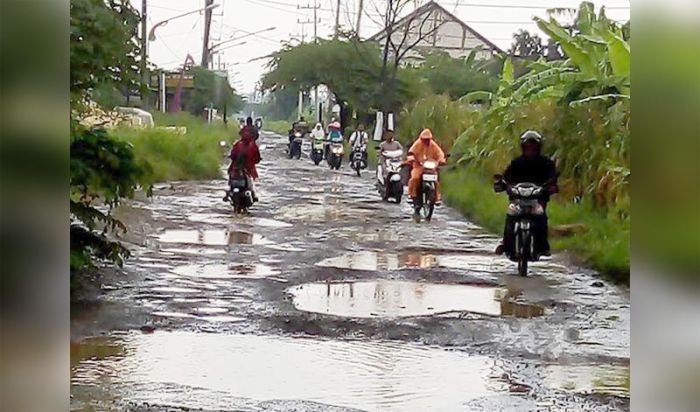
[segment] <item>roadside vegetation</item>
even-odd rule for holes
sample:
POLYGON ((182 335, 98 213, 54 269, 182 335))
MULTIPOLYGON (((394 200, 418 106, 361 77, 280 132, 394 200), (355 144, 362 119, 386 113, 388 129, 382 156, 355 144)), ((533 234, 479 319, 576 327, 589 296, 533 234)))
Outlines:
MULTIPOLYGON (((125 102, 124 91, 137 96, 142 89, 139 67, 138 27, 140 15, 128 0, 70 0, 70 106, 70 256, 71 288, 78 287, 85 275, 104 264, 121 265, 130 254, 122 244, 114 240, 116 235, 127 230, 124 224, 112 216, 112 210, 139 190, 149 193, 152 183, 166 180, 211 178, 218 175, 222 156, 219 140, 231 141, 233 135, 221 125, 208 126, 197 116, 186 114, 154 114, 156 126, 185 126, 186 134, 158 128, 151 129, 105 128, 87 120, 97 112, 105 112, 125 102)), ((243 104, 242 100, 222 78, 205 69, 193 68, 196 91, 183 109, 200 115, 204 106, 216 107, 221 112, 236 112, 243 104)))
POLYGON ((232 142, 237 136, 238 127, 234 124, 227 129, 222 123, 207 124, 200 119, 187 113, 167 114, 159 113, 154 116, 155 128, 141 129, 122 127, 111 130, 110 134, 119 141, 127 142, 133 146, 135 160, 144 171, 144 179, 151 183, 176 180, 190 180, 211 179, 219 176, 223 154, 219 141, 232 142))

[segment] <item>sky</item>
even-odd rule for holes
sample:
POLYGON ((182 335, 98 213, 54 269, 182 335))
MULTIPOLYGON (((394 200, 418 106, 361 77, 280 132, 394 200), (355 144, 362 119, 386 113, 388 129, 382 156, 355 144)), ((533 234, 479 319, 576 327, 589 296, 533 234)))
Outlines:
MULTIPOLYGON (((213 0, 219 6, 213 10, 210 44, 238 38, 221 46, 221 52, 214 56, 215 69, 221 61, 221 68, 228 70, 232 84, 239 93, 246 94, 253 91, 262 74, 266 71, 266 59, 260 59, 281 47, 283 43, 294 39, 301 40, 302 31, 307 42, 313 40, 313 10, 302 7, 313 7, 315 1, 319 8, 317 12, 317 33, 320 38, 332 37, 337 0, 213 0), (275 29, 242 38, 245 34, 258 32, 270 28, 275 29)), ((532 20, 533 16, 547 17, 546 8, 577 7, 581 2, 576 0, 443 0, 438 2, 478 32, 503 49, 509 48, 513 34, 521 28, 542 35, 532 20)), ((203 45, 204 13, 200 12, 169 21, 167 25, 156 28, 156 39, 149 42, 149 60, 158 66, 167 69, 174 69, 182 65, 188 53, 200 64, 203 45)), ((205 0, 147 0, 148 31, 159 22, 184 13, 201 9, 205 6, 205 0)), ((361 21, 360 35, 365 38, 380 30, 380 26, 374 22, 378 13, 375 6, 382 8, 386 0, 364 0, 364 12, 361 21)), ((595 2, 596 7, 604 5, 610 18, 623 21, 628 20, 630 15, 630 0, 600 0, 595 2)), ((340 0, 340 27, 348 30, 356 25, 358 0, 340 0)), ((142 0, 129 0, 137 10, 141 10, 142 0)))

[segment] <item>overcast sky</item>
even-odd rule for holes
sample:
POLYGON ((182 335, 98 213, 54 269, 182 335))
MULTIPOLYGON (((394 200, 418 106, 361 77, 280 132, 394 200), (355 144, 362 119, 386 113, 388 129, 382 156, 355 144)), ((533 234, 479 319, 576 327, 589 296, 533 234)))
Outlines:
MULTIPOLYGON (((252 92, 265 69, 265 60, 249 61, 267 55, 281 47, 282 42, 302 36, 302 26, 308 42, 313 38, 313 23, 301 25, 297 21, 313 21, 313 10, 298 9, 297 6, 313 6, 314 0, 213 0, 219 7, 215 8, 211 31, 211 44, 272 27, 276 29, 226 44, 244 43, 224 50, 213 59, 215 63, 227 64, 235 88, 242 93, 252 92)), ((539 32, 532 20, 533 16, 546 17, 546 9, 554 7, 575 7, 581 2, 574 0, 444 0, 438 2, 477 31, 505 50, 510 46, 512 34, 521 28, 539 32)), ((188 52, 199 65, 201 57, 204 20, 203 12, 173 20, 156 30, 156 40, 149 43, 149 60, 161 67, 172 69, 182 65, 188 52)), ((203 8, 205 0, 147 0, 148 10, 148 29, 159 22, 186 12, 203 8)), ((336 0, 315 0, 319 6, 318 15, 318 37, 331 37, 334 25, 336 0)), ((386 0, 365 0, 365 11, 369 16, 362 14, 361 37, 367 37, 379 30, 379 26, 371 20, 377 15, 374 4, 381 8, 386 0)), ((629 0, 602 0, 595 2, 596 6, 605 5, 610 18, 626 21, 630 16, 629 0)), ((356 25, 358 0, 341 0, 340 25, 348 30, 356 25)), ((130 0, 136 9, 141 10, 141 0, 130 0)))

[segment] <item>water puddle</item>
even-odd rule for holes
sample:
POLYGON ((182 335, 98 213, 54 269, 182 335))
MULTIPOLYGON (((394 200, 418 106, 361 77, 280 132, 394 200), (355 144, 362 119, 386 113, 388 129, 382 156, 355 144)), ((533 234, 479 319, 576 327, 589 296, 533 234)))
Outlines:
POLYGON ((251 224, 257 226, 267 227, 272 228, 286 228, 294 226, 289 223, 283 221, 265 218, 259 218, 255 217, 249 219, 251 224))
POLYGON ((79 388, 98 387, 108 392, 109 399, 214 409, 234 409, 243 401, 286 400, 280 402, 309 401, 370 411, 400 411, 461 410, 464 403, 474 399, 500 395, 507 388, 493 376, 494 360, 484 356, 472 356, 460 351, 448 351, 433 347, 394 342, 341 341, 283 337, 155 331, 151 334, 130 334, 106 340, 102 338, 89 339, 79 344, 76 351, 85 345, 91 353, 103 346, 109 348, 98 356, 77 358, 71 369, 72 392, 80 394, 79 388))
POLYGON ((440 267, 445 268, 498 273, 504 270, 503 264, 493 256, 478 254, 454 254, 444 255, 420 252, 380 253, 369 251, 364 251, 342 255, 317 262, 317 266, 343 269, 373 271, 395 270, 413 268, 420 268, 424 269, 440 267))
POLYGON ((172 243, 197 244, 217 246, 222 246, 234 244, 263 245, 272 243, 259 235, 249 232, 233 230, 167 230, 159 236, 159 242, 172 243))
POLYGON ((630 383, 630 371, 629 366, 615 365, 609 364, 607 365, 548 365, 543 368, 544 378, 544 384, 551 388, 569 392, 582 393, 588 394, 593 393, 618 396, 623 397, 629 397, 630 383))
POLYGON ((226 254, 226 251, 222 249, 204 248, 165 248, 160 251, 167 253, 175 255, 179 254, 192 255, 215 255, 226 254))
POLYGON ((215 279, 246 278, 258 279, 281 274, 281 273, 270 266, 263 264, 213 264, 207 265, 193 264, 173 268, 172 272, 182 276, 198 278, 215 279))
POLYGON ((516 302, 512 300, 513 293, 503 288, 480 285, 433 284, 429 283, 380 279, 373 281, 310 283, 289 288, 288 292, 292 295, 295 307, 302 311, 357 318, 421 316, 452 312, 469 312, 493 316, 511 316, 526 318, 544 315, 545 311, 543 306, 516 302))

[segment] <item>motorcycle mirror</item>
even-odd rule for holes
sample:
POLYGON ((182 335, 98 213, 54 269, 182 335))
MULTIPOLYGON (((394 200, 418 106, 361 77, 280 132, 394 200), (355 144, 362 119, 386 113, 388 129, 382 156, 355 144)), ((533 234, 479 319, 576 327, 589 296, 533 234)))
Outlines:
POLYGON ((376 150, 380 150, 380 146, 374 146, 375 151, 376 150))
POLYGON ((445 153, 445 158, 448 159, 452 156, 450 155, 452 154, 448 153, 446 155, 445 153))

